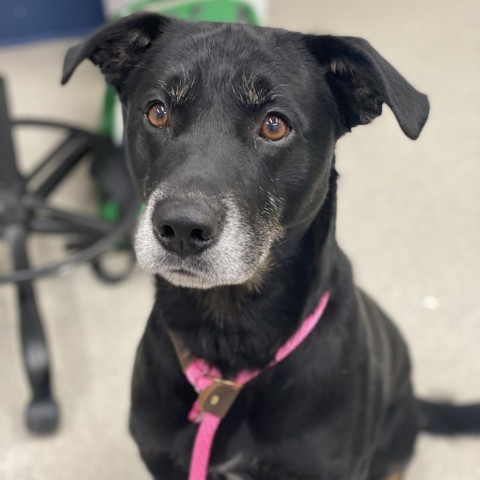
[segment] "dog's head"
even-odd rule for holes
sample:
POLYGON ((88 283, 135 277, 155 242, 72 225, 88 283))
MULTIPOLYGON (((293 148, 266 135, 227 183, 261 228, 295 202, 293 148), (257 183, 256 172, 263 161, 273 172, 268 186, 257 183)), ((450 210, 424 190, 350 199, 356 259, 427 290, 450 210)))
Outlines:
POLYGON ((125 18, 102 28, 83 43, 71 49, 66 56, 63 80, 65 84, 81 60, 89 58, 99 66, 107 81, 116 88, 123 106, 127 157, 133 177, 146 205, 137 230, 135 247, 139 263, 148 271, 159 274, 176 285, 193 288, 203 288, 253 282, 268 268, 269 254, 282 236, 311 223, 327 195, 335 141, 356 125, 369 123, 381 113, 383 102, 391 108, 405 134, 412 139, 417 138, 428 116, 428 101, 364 40, 356 38, 306 35, 275 29, 238 25, 182 22, 147 12, 125 18))

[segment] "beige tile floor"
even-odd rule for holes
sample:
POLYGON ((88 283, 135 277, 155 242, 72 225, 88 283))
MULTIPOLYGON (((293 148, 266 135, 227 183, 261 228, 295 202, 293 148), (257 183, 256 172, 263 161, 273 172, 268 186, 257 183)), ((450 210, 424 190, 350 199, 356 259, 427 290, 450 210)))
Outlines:
MULTIPOLYGON (((466 401, 480 400, 480 28, 480 5, 477 1, 407 0, 400 2, 376 0, 304 0, 300 1, 274 0, 270 18, 271 25, 312 32, 358 35, 368 38, 415 86, 429 94, 432 106, 431 117, 419 142, 412 142, 402 135, 389 110, 368 127, 360 127, 338 144, 338 164, 341 174, 338 237, 354 262, 358 282, 373 294, 397 320, 410 345, 415 367, 416 391, 425 396, 466 401)), ((0 287, 0 480, 112 480, 149 478, 127 433, 128 389, 134 351, 152 303, 151 279, 137 269, 128 281, 114 287, 98 283, 87 268, 80 268, 69 276, 44 280, 37 286, 54 360, 55 389, 62 406, 63 421, 60 432, 49 438, 34 438, 25 431, 21 415, 28 396, 18 350, 15 297, 10 287, 0 287)), ((13 114, 63 119, 94 127, 97 121, 103 88, 101 78, 90 65, 82 66, 66 89, 58 85, 63 52, 72 41, 64 40, 0 50, 0 72, 9 78, 13 114)), ((407 475, 407 480, 480 480, 480 439, 421 437, 416 455, 407 475)), ((81 170, 55 197, 74 206, 92 203, 92 193, 84 183, 85 172, 81 170)), ((20 151, 25 167, 45 146, 40 136, 24 138, 20 151)), ((58 245, 36 243, 32 252, 38 260, 58 256, 58 245)), ((1 269, 6 265, 5 251, 0 250, 1 269)))

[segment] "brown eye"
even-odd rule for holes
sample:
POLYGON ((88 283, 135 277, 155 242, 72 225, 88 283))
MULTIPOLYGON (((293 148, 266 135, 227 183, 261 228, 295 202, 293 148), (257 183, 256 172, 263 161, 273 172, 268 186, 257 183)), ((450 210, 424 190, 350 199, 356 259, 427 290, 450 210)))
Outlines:
POLYGON ((268 115, 263 121, 262 126, 260 131, 260 135, 268 140, 274 141, 278 141, 286 137, 291 129, 283 119, 276 115, 268 115))
POLYGON ((147 117, 150 124, 154 127, 159 128, 163 128, 167 126, 169 122, 169 115, 165 105, 162 102, 158 102, 151 105, 147 113, 147 117))

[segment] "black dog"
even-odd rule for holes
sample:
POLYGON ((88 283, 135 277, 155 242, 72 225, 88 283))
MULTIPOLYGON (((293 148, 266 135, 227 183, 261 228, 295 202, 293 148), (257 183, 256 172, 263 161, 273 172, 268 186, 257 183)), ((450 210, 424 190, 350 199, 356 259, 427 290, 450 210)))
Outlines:
POLYGON ((456 409, 417 401, 413 396, 407 347, 395 327, 377 305, 354 285, 349 262, 335 241, 336 193, 335 142, 354 126, 368 123, 381 114, 383 102, 392 109, 404 134, 415 140, 428 117, 429 102, 365 41, 357 38, 307 35, 280 30, 237 25, 183 22, 148 13, 125 18, 107 26, 67 53, 63 81, 67 81, 82 59, 91 58, 119 93, 124 113, 126 149, 131 172, 146 205, 136 236, 136 253, 141 266, 156 275, 156 302, 136 358, 130 426, 145 462, 156 479, 186 479, 196 426, 186 419, 196 394, 182 373, 169 335, 181 339, 193 356, 205 359, 231 378, 242 369, 267 367, 279 347, 293 334, 324 292, 330 292, 330 300, 321 322, 301 346, 283 362, 267 370, 244 388, 220 427, 213 449, 209 479, 312 480, 382 480, 402 472, 412 454, 415 439, 420 429, 464 432, 478 430, 479 407, 456 409))

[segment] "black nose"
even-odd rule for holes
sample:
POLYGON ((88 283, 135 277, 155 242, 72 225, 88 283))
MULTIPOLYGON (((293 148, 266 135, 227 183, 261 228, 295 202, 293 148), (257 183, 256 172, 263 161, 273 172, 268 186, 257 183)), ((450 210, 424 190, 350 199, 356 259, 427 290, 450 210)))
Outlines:
POLYGON ((153 230, 156 236, 165 249, 175 253, 182 257, 201 252, 215 243, 221 228, 221 213, 208 204, 202 201, 166 200, 161 200, 155 207, 152 217, 153 230))

